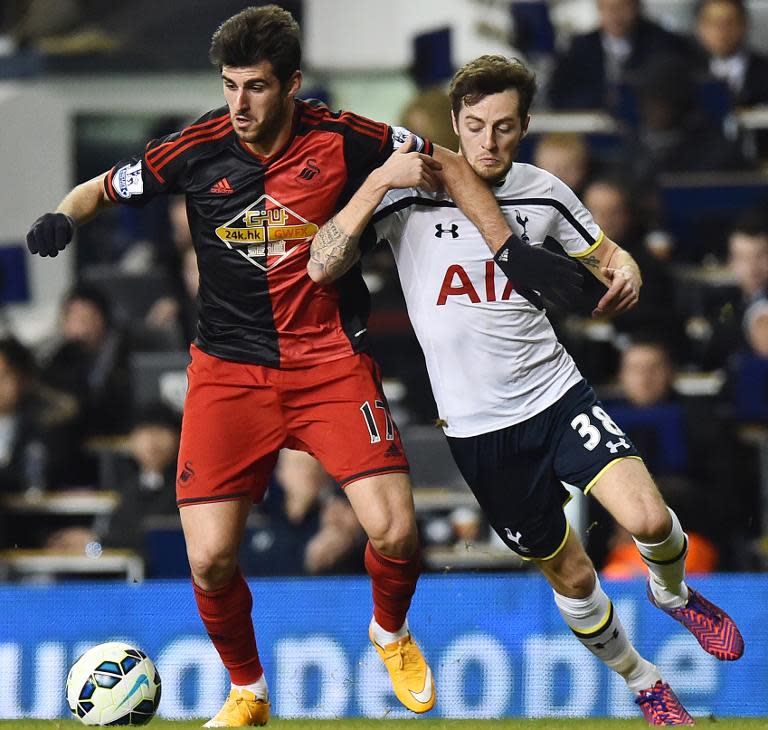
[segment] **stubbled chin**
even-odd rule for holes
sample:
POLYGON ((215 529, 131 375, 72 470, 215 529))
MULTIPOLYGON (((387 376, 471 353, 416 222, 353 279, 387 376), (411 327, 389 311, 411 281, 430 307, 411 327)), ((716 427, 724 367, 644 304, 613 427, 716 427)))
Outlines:
POLYGON ((475 173, 483 180, 488 183, 495 183, 504 176, 499 167, 494 167, 490 168, 485 166, 473 166, 475 173))

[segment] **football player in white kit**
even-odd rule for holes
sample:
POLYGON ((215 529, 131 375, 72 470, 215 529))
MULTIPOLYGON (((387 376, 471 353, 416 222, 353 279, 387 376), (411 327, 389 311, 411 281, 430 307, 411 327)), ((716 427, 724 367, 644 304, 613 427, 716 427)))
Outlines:
MULTIPOLYGON (((520 142, 527 131, 536 78, 521 63, 498 56, 483 56, 461 67, 451 82, 453 121, 463 156, 493 190, 515 235, 492 254, 480 234, 445 194, 416 189, 386 191, 374 171, 345 208, 329 222, 336 260, 348 261, 327 277, 336 279, 357 259, 357 253, 378 241, 388 241, 394 253, 410 317, 423 350, 442 425, 458 466, 499 537, 521 557, 534 561, 551 585, 560 614, 579 640, 594 654, 624 678, 650 725, 693 725, 693 720, 655 667, 634 649, 577 535, 571 531, 562 509, 568 496, 563 481, 593 495, 633 537, 649 571, 647 591, 650 601, 684 625, 708 653, 722 660, 737 660, 743 652, 743 638, 730 617, 686 584, 683 570, 688 542, 676 515, 667 507, 628 435, 612 420, 559 341, 545 315, 541 296, 568 300, 552 289, 553 279, 571 274, 543 259, 527 259, 521 249, 538 250, 549 236, 608 287, 594 313, 615 315, 636 305, 642 280, 632 256, 604 235, 572 191, 559 179, 535 166, 513 162, 520 142)), ((385 164, 397 164, 397 154, 413 154, 407 144, 385 164)), ((317 260, 328 261, 327 251, 318 253, 317 260)))

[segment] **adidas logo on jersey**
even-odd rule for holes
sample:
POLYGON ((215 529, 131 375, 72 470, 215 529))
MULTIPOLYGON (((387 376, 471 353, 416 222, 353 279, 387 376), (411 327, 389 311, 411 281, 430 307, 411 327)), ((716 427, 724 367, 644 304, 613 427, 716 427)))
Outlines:
POLYGON ((213 185, 210 189, 211 193, 228 195, 235 192, 231 186, 227 178, 224 177, 213 185))
POLYGON ((402 451, 398 445, 394 443, 392 443, 387 450, 383 456, 391 458, 396 457, 400 457, 403 455, 402 451))

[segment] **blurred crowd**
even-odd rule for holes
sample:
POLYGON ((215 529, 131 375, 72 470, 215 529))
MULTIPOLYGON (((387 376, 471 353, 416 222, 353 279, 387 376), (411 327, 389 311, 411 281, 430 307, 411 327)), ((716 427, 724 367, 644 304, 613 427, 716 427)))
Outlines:
MULTIPOLYGON (((666 499, 690 529, 689 572, 766 569, 767 559, 760 465, 768 447, 768 134, 741 124, 738 111, 768 102, 768 59, 749 46, 750 10, 742 0, 702 0, 692 5, 694 20, 686 35, 672 32, 646 17, 640 0, 594 0, 600 24, 596 30, 562 39, 547 22, 548 3, 509 3, 518 31, 509 39, 510 55, 521 55, 538 71, 541 94, 533 110, 533 123, 518 158, 555 173, 577 193, 606 234, 632 253, 642 269, 644 281, 639 307, 611 321, 590 317, 602 285, 588 281, 581 305, 573 311, 548 310, 557 332, 612 414, 640 448, 666 499), (537 133, 536 114, 588 110, 610 114, 615 131, 537 133)), ((120 210, 97 229, 81 232, 77 283, 62 302, 56 337, 30 349, 9 335, 0 341, 0 495, 14 498, 0 506, 2 548, 25 547, 84 552, 89 545, 136 550, 148 558, 148 575, 153 573, 146 532, 176 515, 174 497, 181 400, 160 387, 148 394, 137 365, 140 353, 184 352, 194 337, 197 270, 183 199, 168 199, 152 213, 120 210), (101 489, 118 494, 116 509, 95 519, 44 516, 24 521, 7 505, 43 499, 47 492, 101 489)), ((242 560, 249 574, 314 574, 362 571, 363 534, 344 498, 316 461, 301 452, 283 451, 266 499, 248 525, 242 560)), ((374 299, 370 328, 373 350, 382 365, 391 406, 408 445, 408 427, 433 423, 437 416, 419 349, 409 324, 391 254, 382 248, 367 256, 363 269, 374 299)), ((455 148, 445 80, 413 75, 416 91, 395 120, 440 144, 455 148)), ((643 571, 629 537, 617 531, 595 505, 590 505, 588 540, 596 564, 612 577, 627 577, 643 571)), ((489 539, 478 511, 464 507, 421 515, 425 546, 448 546, 489 539)), ((9 3, 0 19, 22 48, 34 43, 34 3, 9 3)), ((56 3, 60 14, 71 11, 61 26, 71 33, 79 3, 56 3)))

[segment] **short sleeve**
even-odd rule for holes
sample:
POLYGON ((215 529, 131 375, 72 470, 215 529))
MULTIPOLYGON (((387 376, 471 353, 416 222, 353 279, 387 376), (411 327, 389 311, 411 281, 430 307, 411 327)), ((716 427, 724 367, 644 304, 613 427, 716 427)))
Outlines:
POLYGON ((147 143, 143 153, 121 160, 109 171, 104 181, 106 194, 113 202, 136 206, 143 206, 159 194, 177 194, 186 192, 189 161, 208 144, 231 134, 232 130, 228 114, 224 108, 208 113, 185 129, 147 143))
MULTIPOLYGON (((347 192, 352 193, 358 188, 371 172, 382 165, 394 151, 400 148, 406 141, 411 133, 405 128, 372 121, 344 111, 339 118, 345 120, 344 153, 348 177, 347 192)), ((432 155, 433 147, 430 141, 414 134, 415 142, 414 151, 432 155)))
POLYGON ((580 257, 585 256, 595 249, 603 240, 604 234, 593 219, 591 214, 569 187, 555 176, 550 176, 552 184, 551 197, 555 211, 547 234, 557 240, 568 255, 574 257, 580 257))
POLYGON ((182 176, 183 166, 179 164, 164 170, 162 174, 152 167, 152 152, 161 149, 162 145, 173 141, 178 133, 161 139, 150 141, 143 154, 124 159, 116 163, 104 179, 105 191, 112 202, 135 206, 143 206, 159 194, 170 193, 180 193, 184 191, 182 176))
POLYGON ((398 189, 389 191, 380 203, 371 219, 370 227, 375 234, 376 243, 388 242, 393 248, 397 246, 401 240, 409 212, 412 208, 412 204, 416 195, 416 189, 398 189))

